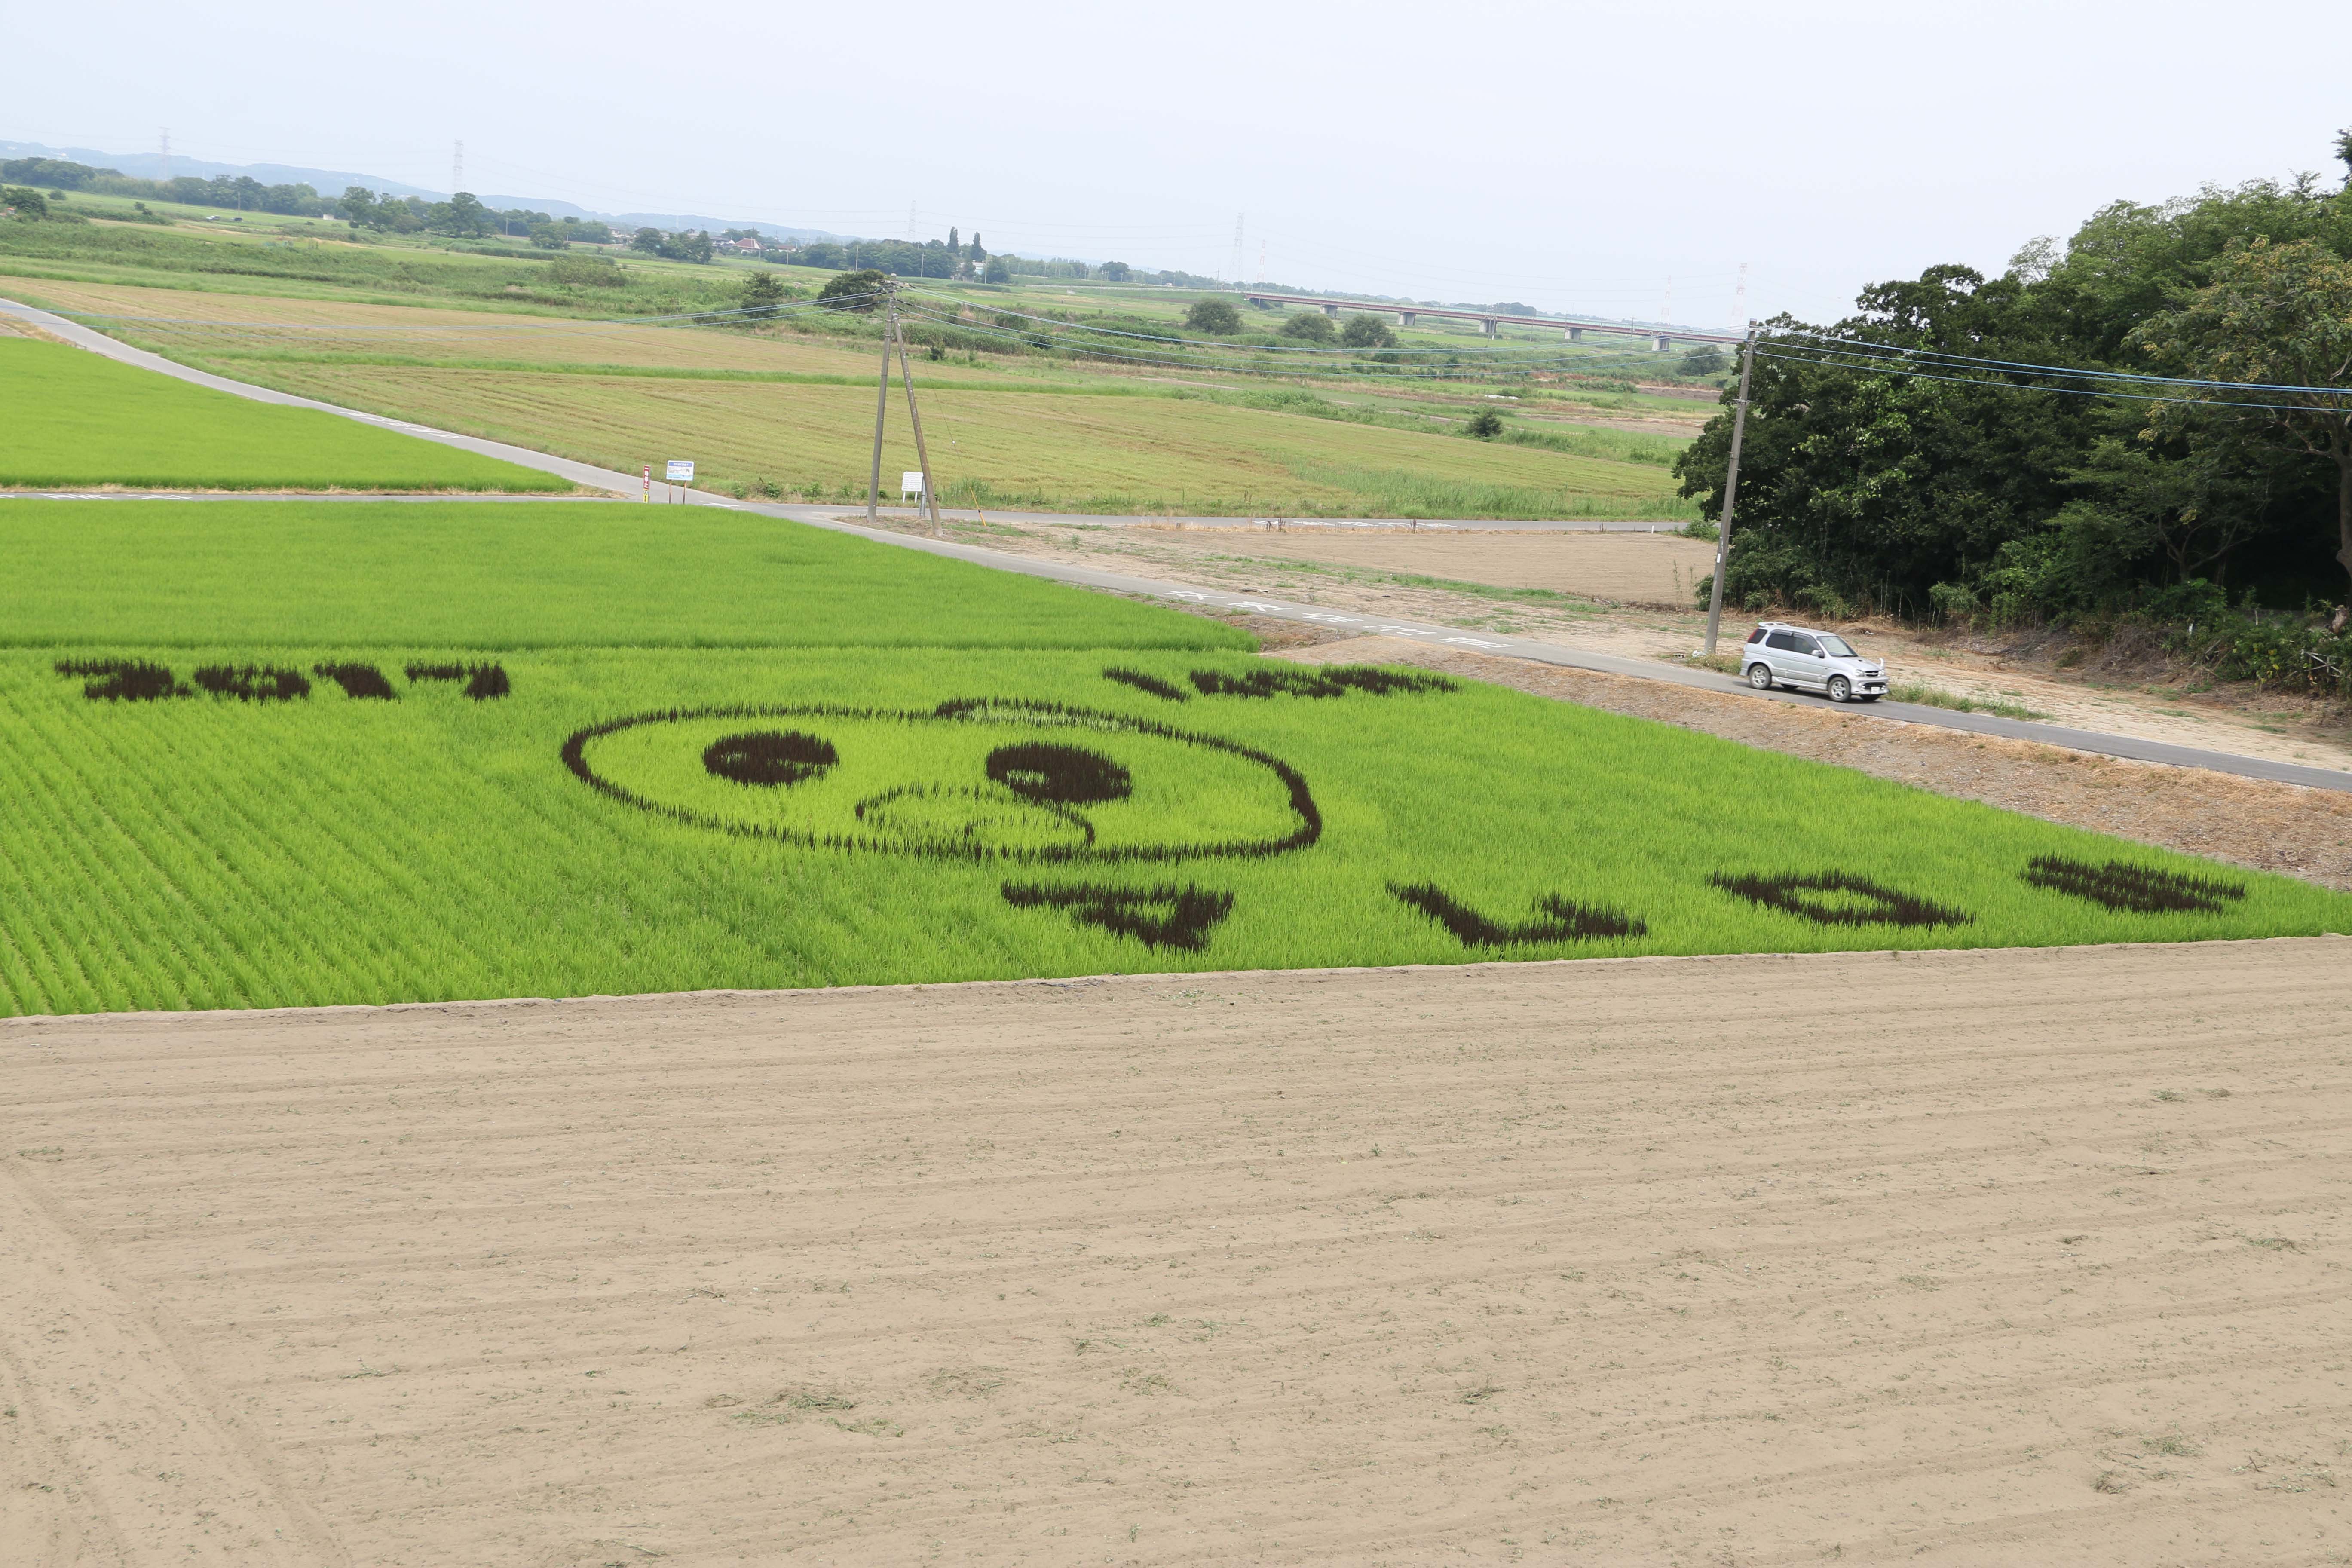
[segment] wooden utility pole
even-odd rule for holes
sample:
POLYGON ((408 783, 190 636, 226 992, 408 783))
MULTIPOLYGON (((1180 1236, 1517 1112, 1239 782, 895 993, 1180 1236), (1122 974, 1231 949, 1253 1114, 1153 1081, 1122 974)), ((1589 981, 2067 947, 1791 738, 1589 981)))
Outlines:
POLYGON ((1706 655, 1712 658, 1717 651, 1729 543, 1734 519, 1740 458, 1748 403, 1756 336, 1755 326, 1750 321, 1743 346, 1734 426, 1729 453, 1724 502, 1718 527, 1718 542, 1704 649, 1706 655))
POLYGON ((935 538, 944 536, 935 496, 935 481, 928 458, 902 325, 897 318, 894 306, 891 317, 891 329, 897 339, 903 384, 909 410, 909 416, 923 476, 923 496, 935 538))
MULTIPOLYGON (((881 359, 866 520, 870 525, 878 521, 877 511, 882 458, 882 447, 887 396, 887 384, 892 348, 892 333, 890 327, 895 325, 895 306, 893 302, 886 330, 881 336, 881 359)), ((886 300, 891 300, 886 284, 886 300)))

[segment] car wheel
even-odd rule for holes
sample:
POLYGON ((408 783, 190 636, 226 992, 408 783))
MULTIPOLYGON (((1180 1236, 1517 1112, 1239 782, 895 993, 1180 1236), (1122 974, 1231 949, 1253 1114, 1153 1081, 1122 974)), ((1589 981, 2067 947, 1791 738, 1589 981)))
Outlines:
POLYGON ((1748 679, 1752 688, 1760 691, 1771 689, 1774 683, 1769 666, 1759 661, 1750 666, 1747 672, 1748 679))
POLYGON ((1849 679, 1843 675, 1832 676, 1827 684, 1827 694, 1833 702, 1843 703, 1852 700, 1852 688, 1849 679))

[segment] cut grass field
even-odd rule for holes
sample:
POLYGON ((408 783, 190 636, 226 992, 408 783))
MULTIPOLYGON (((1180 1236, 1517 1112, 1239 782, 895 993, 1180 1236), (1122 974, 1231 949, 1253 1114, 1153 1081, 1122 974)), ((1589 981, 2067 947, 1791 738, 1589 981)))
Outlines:
POLYGON ((1461 681, 1444 688, 1264 665, 1216 624, 737 513, 591 505, 66 504, 17 501, 0 512, 11 552, 53 584, 79 560, 123 561, 115 578, 58 604, 0 660, 0 708, 14 742, 0 757, 0 1010, 26 1013, 576 994, 1169 970, 1465 962, 1489 958, 2044 944, 2295 934, 2352 929, 2352 900, 1652 724, 1461 681), (205 538, 215 574, 184 585, 190 552, 131 545, 205 538), (497 689, 469 697, 475 673, 495 664, 497 689))
POLYGON ((30 488, 107 485, 137 488, 436 490, 545 492, 569 490, 569 482, 531 469, 317 411, 262 404, 114 362, 83 349, 19 337, 0 335, 0 486, 30 488))

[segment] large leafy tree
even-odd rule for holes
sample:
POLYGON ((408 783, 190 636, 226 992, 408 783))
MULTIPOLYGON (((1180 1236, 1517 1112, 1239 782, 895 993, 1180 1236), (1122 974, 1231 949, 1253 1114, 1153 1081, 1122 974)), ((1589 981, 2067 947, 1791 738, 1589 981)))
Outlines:
MULTIPOLYGON (((2352 261, 2309 239, 2276 244, 2259 237, 2230 247, 2213 270, 2212 280, 2177 308, 2159 313, 2135 331, 2132 340, 2156 361, 2199 379, 2249 384, 2245 393, 2220 392, 2216 395, 2247 405, 2246 418, 2276 430, 2286 443, 2332 464, 2336 472, 2336 559, 2352 575, 2352 393, 2336 389, 2352 387, 2352 261)), ((2151 429, 2175 428, 2204 411, 2186 402, 2158 405, 2151 429)))

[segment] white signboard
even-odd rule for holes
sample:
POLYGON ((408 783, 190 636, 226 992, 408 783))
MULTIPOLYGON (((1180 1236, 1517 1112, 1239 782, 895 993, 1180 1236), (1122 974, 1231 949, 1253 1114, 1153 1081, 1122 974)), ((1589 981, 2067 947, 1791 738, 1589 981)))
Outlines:
POLYGON ((690 483, 694 477, 695 463, 690 460, 669 459, 666 465, 666 479, 672 483, 690 483))
POLYGON ((901 488, 902 497, 909 493, 917 494, 925 493, 925 474, 921 471, 902 471, 902 483, 901 488))

